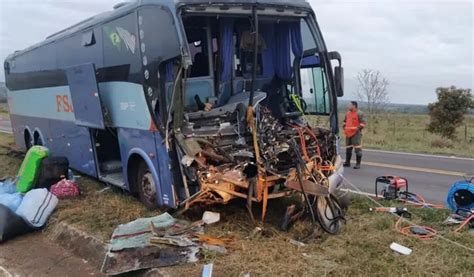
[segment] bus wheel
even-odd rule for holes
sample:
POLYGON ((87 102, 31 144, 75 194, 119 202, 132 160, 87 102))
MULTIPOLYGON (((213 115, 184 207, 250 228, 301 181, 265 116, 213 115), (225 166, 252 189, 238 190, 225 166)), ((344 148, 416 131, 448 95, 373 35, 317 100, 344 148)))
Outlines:
POLYGON ((24 138, 26 150, 27 151, 33 146, 33 142, 32 137, 29 131, 27 130, 25 130, 24 133, 24 138))
POLYGON ((138 167, 137 174, 137 188, 140 201, 150 210, 157 209, 156 189, 156 185, 151 172, 145 162, 141 161, 138 167))

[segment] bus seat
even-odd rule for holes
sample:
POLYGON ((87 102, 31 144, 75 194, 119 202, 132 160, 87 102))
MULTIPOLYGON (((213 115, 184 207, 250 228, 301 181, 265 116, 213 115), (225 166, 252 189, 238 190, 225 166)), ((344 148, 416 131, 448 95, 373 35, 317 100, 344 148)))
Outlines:
MULTIPOLYGON (((212 79, 208 78, 204 78, 195 79, 189 78, 187 80, 185 100, 185 106, 186 110, 197 110, 197 105, 194 99, 195 99, 196 95, 204 102, 207 102, 209 99, 214 97, 213 88, 213 83, 212 79)), ((166 91, 167 102, 170 103, 171 101, 174 83, 169 82, 165 85, 166 91)))
MULTIPOLYGON (((232 96, 224 106, 216 107, 209 111, 203 111, 191 112, 186 114, 186 118, 191 121, 201 119, 205 119, 223 116, 223 115, 233 113, 240 103, 247 107, 248 103, 248 99, 251 93, 247 92, 243 92, 232 96)), ((256 91, 254 97, 254 101, 253 99, 254 106, 263 101, 264 101, 267 96, 267 93, 256 91)))
MULTIPOLYGON (((249 86, 251 81, 248 79, 239 78, 239 79, 234 80, 234 88, 232 96, 231 83, 227 82, 220 85, 220 93, 218 97, 217 106, 219 107, 227 104, 232 97, 243 92, 244 92, 244 88, 249 86)), ((255 81, 255 86, 257 91, 262 91, 268 93, 268 92, 262 89, 267 86, 272 82, 272 78, 257 78, 255 81)), ((249 91, 246 88, 245 91, 249 91)))
POLYGON ((196 95, 204 102, 206 102, 214 96, 213 89, 213 82, 211 78, 207 79, 188 79, 186 87, 185 104, 186 109, 191 110, 197 110, 197 105, 194 99, 195 99, 196 95))

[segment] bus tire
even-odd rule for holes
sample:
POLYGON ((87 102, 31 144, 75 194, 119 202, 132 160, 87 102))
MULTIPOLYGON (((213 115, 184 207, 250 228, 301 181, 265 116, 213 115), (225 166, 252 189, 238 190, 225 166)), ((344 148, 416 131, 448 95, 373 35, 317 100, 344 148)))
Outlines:
POLYGON ((35 132, 34 135, 34 145, 44 146, 42 145, 44 145, 43 140, 39 132, 35 132))
POLYGON ((342 221, 344 217, 342 209, 336 197, 331 195, 329 196, 319 196, 315 198, 315 213, 318 220, 323 230, 330 234, 334 235, 339 233, 341 229, 342 225, 342 221))
POLYGON ((27 129, 25 129, 24 134, 24 139, 26 151, 27 151, 33 146, 33 142, 32 137, 29 130, 27 129))
POLYGON ((136 186, 138 194, 140 201, 144 204, 147 209, 152 210, 157 209, 156 189, 156 185, 152 174, 146 163, 143 161, 141 161, 138 166, 137 171, 136 178, 136 186))

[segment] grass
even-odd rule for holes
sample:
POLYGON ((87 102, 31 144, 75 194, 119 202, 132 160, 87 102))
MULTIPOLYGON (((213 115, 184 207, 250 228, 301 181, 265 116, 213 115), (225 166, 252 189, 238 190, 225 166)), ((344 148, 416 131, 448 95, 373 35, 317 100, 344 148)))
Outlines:
MULTIPOLYGON (((429 115, 399 114, 389 114, 367 115, 368 126, 363 132, 363 146, 366 148, 417 153, 451 155, 467 157, 474 157, 474 116, 467 116, 464 124, 457 129, 456 136, 454 140, 445 139, 438 135, 430 133, 426 129, 429 122, 429 115)), ((323 119, 316 117, 310 116, 309 119, 313 125, 320 123, 327 123, 323 119)), ((344 116, 342 112, 339 116, 341 129, 344 116)))
POLYGON ((9 111, 8 104, 6 103, 0 103, 0 119, 8 119, 9 121, 9 111))
MULTIPOLYGON (((218 237, 234 237, 234 247, 225 255, 218 255, 212 252, 203 252, 200 262, 167 268, 166 271, 172 276, 196 276, 201 274, 203 264, 214 263, 214 276, 243 276, 246 272, 253 276, 308 276, 323 275, 346 276, 374 275, 385 276, 407 275, 468 276, 474 272, 473 253, 438 239, 423 241, 403 236, 394 230, 395 218, 388 214, 368 212, 369 208, 375 205, 368 200, 359 196, 355 197, 347 215, 347 222, 339 235, 332 236, 319 232, 321 236, 302 246, 296 246, 290 243, 290 239, 300 237, 312 228, 308 219, 296 223, 289 233, 283 233, 277 228, 280 217, 286 206, 292 199, 272 200, 269 204, 269 211, 263 234, 258 236, 251 236, 254 225, 250 222, 242 201, 234 201, 227 206, 197 207, 184 214, 183 218, 193 221, 199 219, 205 209, 221 213, 221 222, 207 227, 206 233, 218 237), (390 251, 389 246, 393 241, 414 249, 410 256, 402 256, 390 251)), ((78 179, 82 193, 81 197, 71 200, 62 200, 48 224, 64 221, 107 241, 116 225, 142 217, 157 215, 159 211, 153 212, 147 211, 135 198, 117 189, 102 191, 105 186, 90 178, 82 177, 78 179)), ((474 249, 474 237, 466 231, 456 235, 452 231, 454 227, 448 227, 441 224, 449 213, 445 210, 410 209, 416 223, 434 227, 440 234, 474 249)), ((12 136, 0 134, 0 170, 5 175, 15 176, 21 162, 22 154, 12 150, 12 136)), ((259 205, 255 205, 256 213, 260 209, 259 205)), ((393 205, 388 202, 384 205, 393 205)))
MULTIPOLYGON (((197 275, 200 271, 203 263, 214 263, 214 269, 217 276, 241 276, 246 273, 265 276, 314 276, 323 275, 346 276, 376 275, 381 276, 414 275, 437 275, 441 276, 469 274, 474 271, 474 263, 470 253, 439 240, 423 241, 402 236, 394 230, 395 218, 387 214, 373 214, 367 210, 373 206, 366 198, 356 197, 350 209, 343 231, 339 235, 331 236, 324 234, 319 238, 301 247, 291 244, 289 240, 300 235, 311 226, 308 221, 300 222, 288 233, 283 233, 275 229, 277 213, 271 213, 267 227, 268 235, 254 239, 249 238, 249 234, 253 227, 249 224, 245 213, 241 207, 223 207, 219 209, 224 216, 223 221, 207 230, 213 235, 218 236, 235 235, 241 248, 225 256, 212 256, 200 263, 181 266, 172 272, 179 276, 197 275), (393 253, 388 247, 393 241, 414 249, 411 256, 403 256, 393 253)), ((440 220, 444 220, 448 214, 445 210, 429 211, 413 210, 415 221, 436 227, 443 235, 467 245, 474 246, 472 235, 464 234, 456 236, 451 235, 451 230, 440 224, 440 220)))
POLYGON ((467 117, 463 125, 457 129, 455 140, 444 139, 438 135, 429 132, 425 129, 429 122, 429 115, 393 114, 380 114, 382 115, 368 116, 368 126, 364 134, 363 143, 365 147, 369 148, 398 151, 422 153, 439 154, 474 157, 474 117, 471 116, 467 117))

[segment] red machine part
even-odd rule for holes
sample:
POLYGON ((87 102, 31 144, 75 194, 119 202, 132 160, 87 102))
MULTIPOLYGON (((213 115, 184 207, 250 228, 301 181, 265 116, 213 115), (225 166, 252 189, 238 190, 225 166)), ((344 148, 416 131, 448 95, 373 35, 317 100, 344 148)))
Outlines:
POLYGON ((408 183, 406 179, 398 176, 389 176, 387 177, 391 178, 391 185, 395 187, 396 189, 400 190, 402 188, 406 188, 408 183))
POLYGON ((408 191, 408 180, 405 178, 397 176, 388 175, 386 176, 381 176, 376 178, 375 187, 375 194, 377 197, 378 193, 378 184, 381 183, 386 184, 384 185, 388 188, 384 190, 384 198, 391 199, 397 199, 399 191, 403 188, 407 193, 408 191))

